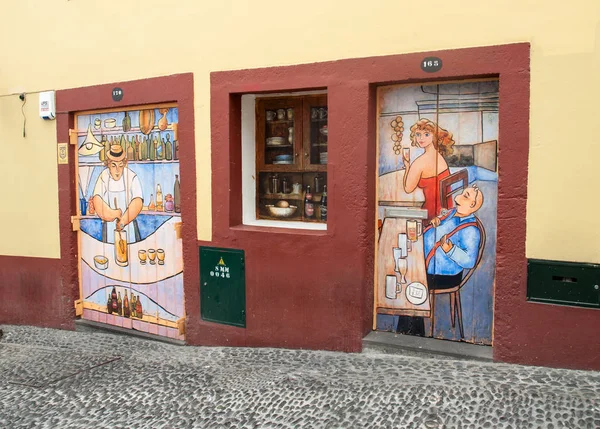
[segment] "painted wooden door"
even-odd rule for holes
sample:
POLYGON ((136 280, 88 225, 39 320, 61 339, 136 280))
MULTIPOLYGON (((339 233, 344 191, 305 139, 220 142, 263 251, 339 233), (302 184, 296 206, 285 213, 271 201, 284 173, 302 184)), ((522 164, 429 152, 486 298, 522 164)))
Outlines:
POLYGON ((80 219, 79 252, 80 288, 84 319, 182 340, 184 335, 181 329, 185 314, 184 306, 182 241, 179 234, 181 222, 178 123, 178 111, 175 104, 155 106, 145 106, 124 111, 84 112, 76 116, 77 146, 77 182, 79 205, 77 214, 80 219))
POLYGON ((492 344, 493 306, 496 250, 498 114, 498 82, 493 80, 436 84, 384 86, 378 89, 377 104, 378 134, 377 211, 378 217, 376 255, 374 329, 483 344, 492 344))

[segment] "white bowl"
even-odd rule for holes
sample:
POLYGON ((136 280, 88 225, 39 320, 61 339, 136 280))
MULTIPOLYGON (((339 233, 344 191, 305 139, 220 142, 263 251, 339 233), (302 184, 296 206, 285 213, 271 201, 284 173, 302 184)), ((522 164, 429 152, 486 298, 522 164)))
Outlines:
POLYGON ((296 211, 297 210, 297 206, 290 205, 289 207, 277 207, 273 205, 266 205, 267 208, 270 214, 275 217, 279 217, 284 218, 292 216, 296 211))
POLYGON ((97 269, 102 270, 106 270, 108 266, 108 258, 102 255, 98 255, 94 257, 94 263, 97 269))
POLYGON ((104 120, 104 124, 105 128, 114 128, 116 125, 116 119, 112 118, 111 118, 104 120))
POLYGON ((274 146, 285 145, 286 143, 290 144, 289 143, 286 138, 282 137, 271 137, 266 139, 266 144, 269 146, 274 146))

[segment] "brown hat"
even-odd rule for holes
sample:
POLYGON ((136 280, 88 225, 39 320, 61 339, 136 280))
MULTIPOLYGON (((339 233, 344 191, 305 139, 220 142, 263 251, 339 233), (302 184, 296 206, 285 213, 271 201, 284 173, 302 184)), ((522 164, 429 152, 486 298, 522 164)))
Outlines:
POLYGON ((125 159, 126 155, 121 145, 116 144, 110 146, 110 150, 106 153, 106 156, 108 160, 117 161, 121 161, 125 159))

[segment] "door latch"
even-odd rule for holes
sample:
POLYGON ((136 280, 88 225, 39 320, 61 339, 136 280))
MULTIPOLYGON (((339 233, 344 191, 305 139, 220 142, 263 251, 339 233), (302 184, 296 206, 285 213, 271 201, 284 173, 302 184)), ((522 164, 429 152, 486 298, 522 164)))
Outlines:
POLYGON ((74 301, 74 305, 75 311, 76 316, 81 316, 83 313, 83 303, 81 299, 79 299, 74 301))
POLYGON ((69 142, 71 145, 75 145, 78 143, 77 138, 78 140, 77 131, 78 130, 73 129, 69 129, 69 142))
POLYGON ((76 216, 71 216, 72 230, 73 231, 79 231, 80 229, 80 217, 76 216))

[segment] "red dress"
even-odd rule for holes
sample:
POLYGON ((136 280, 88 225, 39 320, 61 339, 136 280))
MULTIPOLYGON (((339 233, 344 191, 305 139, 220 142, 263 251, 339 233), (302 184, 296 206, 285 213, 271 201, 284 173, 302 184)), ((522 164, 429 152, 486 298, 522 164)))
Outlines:
POLYGON ((417 186, 423 190, 425 199, 423 207, 428 212, 426 224, 429 224, 431 220, 439 214, 441 210, 440 194, 439 185, 440 180, 450 175, 449 171, 447 168, 436 176, 420 179, 417 186))

